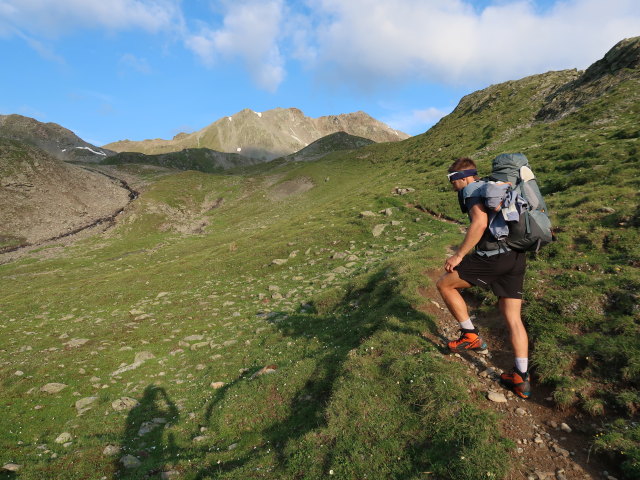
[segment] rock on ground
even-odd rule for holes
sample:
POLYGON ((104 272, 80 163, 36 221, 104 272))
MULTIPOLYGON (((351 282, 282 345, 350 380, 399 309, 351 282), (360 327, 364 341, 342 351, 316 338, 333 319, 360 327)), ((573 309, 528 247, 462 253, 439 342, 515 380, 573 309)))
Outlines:
POLYGON ((45 393, 54 394, 58 393, 68 386, 66 384, 58 383, 49 383, 41 387, 40 391, 45 393))

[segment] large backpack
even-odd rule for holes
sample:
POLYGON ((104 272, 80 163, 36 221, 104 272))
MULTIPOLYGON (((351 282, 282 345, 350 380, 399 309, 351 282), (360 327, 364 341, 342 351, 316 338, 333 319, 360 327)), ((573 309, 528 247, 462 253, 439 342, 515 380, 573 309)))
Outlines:
POLYGON ((526 201, 527 205, 521 213, 518 222, 508 222, 509 233, 506 239, 507 245, 515 251, 537 251, 554 240, 546 205, 525 155, 520 153, 499 154, 492 162, 492 172, 488 179, 499 182, 508 182, 512 185, 512 189, 526 201))

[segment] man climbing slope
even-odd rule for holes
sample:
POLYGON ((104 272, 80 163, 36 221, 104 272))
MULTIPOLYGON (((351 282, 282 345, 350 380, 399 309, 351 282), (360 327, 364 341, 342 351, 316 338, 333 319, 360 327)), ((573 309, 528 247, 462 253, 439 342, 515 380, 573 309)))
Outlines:
POLYGON ((512 372, 501 374, 501 382, 521 398, 528 398, 530 394, 528 367, 528 337, 521 318, 522 295, 526 262, 526 253, 513 251, 504 242, 496 240, 489 228, 491 217, 494 213, 487 210, 479 193, 483 182, 479 182, 475 161, 468 158, 459 158, 449 168, 449 181, 457 193, 462 212, 468 213, 471 222, 463 241, 454 255, 446 259, 444 266, 446 273, 437 281, 437 287, 450 312, 460 324, 460 339, 447 343, 450 351, 479 350, 487 347, 470 319, 467 306, 458 289, 468 288, 475 285, 490 288, 499 299, 499 307, 509 329, 511 342, 515 356, 515 366, 512 372), (475 248, 474 252, 468 255, 475 248))

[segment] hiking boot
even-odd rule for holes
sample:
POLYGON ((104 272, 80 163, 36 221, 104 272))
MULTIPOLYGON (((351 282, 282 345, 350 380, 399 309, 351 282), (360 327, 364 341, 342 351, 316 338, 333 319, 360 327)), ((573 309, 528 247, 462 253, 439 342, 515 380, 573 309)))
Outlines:
POLYGON ((500 383, 520 397, 525 399, 529 398, 531 391, 528 372, 522 373, 515 366, 511 373, 505 373, 501 374, 500 383))
POLYGON ((486 344, 479 335, 478 329, 465 329, 461 328, 460 330, 461 334, 459 339, 448 342, 448 347, 452 352, 468 350, 483 350, 487 348, 486 344))

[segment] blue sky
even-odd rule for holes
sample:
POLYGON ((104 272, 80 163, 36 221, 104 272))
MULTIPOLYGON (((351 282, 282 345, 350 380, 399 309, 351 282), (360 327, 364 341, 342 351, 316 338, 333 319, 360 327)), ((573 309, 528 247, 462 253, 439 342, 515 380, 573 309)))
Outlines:
POLYGON ((278 107, 295 107, 313 117, 361 110, 411 135, 422 133, 455 107, 462 96, 492 84, 552 70, 587 67, 623 38, 640 35, 640 3, 636 0, 475 0, 0 0, 0 114, 16 113, 60 124, 96 146, 122 139, 169 138, 181 131, 194 131, 245 108, 262 111, 278 107))

